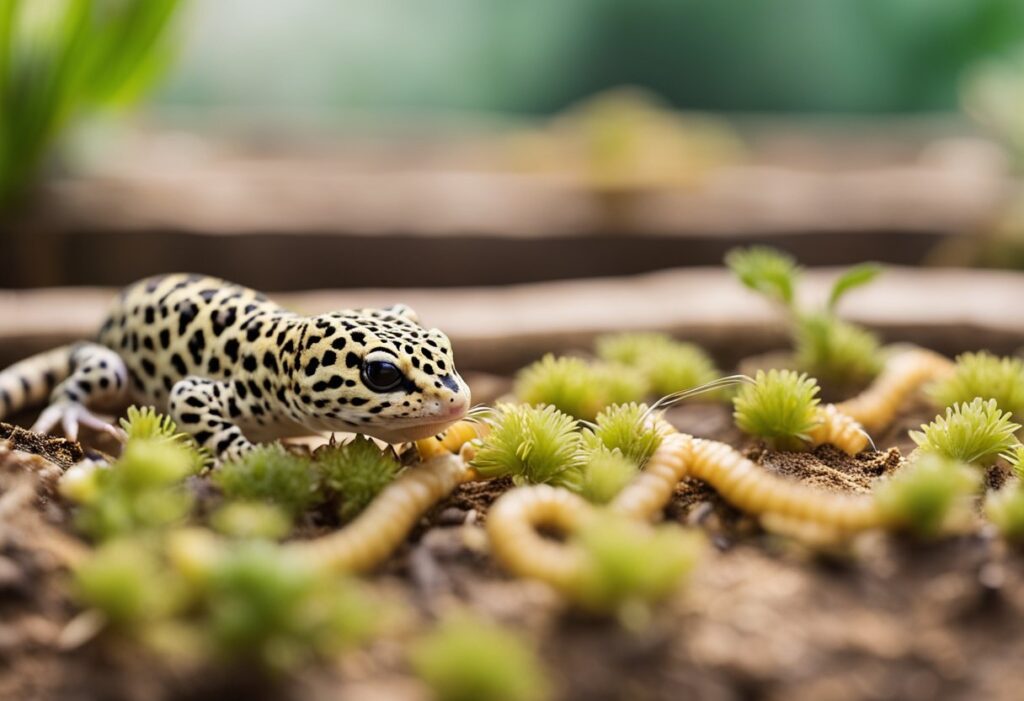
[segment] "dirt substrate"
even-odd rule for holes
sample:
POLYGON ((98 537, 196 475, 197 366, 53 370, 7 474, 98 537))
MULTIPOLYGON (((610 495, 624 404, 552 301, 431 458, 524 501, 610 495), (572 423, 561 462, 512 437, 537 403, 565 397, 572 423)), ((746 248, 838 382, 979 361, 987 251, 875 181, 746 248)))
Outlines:
MULTIPOLYGON (((1020 699, 1019 664, 1024 652, 1024 560, 986 532, 925 544, 878 534, 865 535, 841 551, 817 554, 787 539, 767 534, 701 483, 683 482, 666 511, 666 518, 705 530, 712 544, 689 584, 639 632, 569 612, 543 584, 510 578, 490 558, 482 525, 492 499, 510 486, 506 483, 466 484, 428 514, 401 549, 371 578, 377 587, 406 601, 412 614, 407 625, 365 649, 287 679, 254 679, 253 672, 173 668, 138 647, 105 635, 80 644, 66 624, 76 615, 62 568, 81 554, 79 543, 67 535, 67 511, 48 496, 55 469, 48 461, 10 450, 11 443, 56 458, 65 453, 20 435, 0 442, 0 699, 175 699, 180 698, 427 699, 403 660, 402 642, 447 608, 460 603, 501 621, 535 639, 561 699, 843 700, 848 699, 1020 699)), ((668 417, 680 430, 729 441, 773 472, 835 491, 866 492, 872 480, 899 467, 898 449, 849 457, 827 446, 806 454, 772 454, 736 435, 725 406, 692 405, 674 409, 668 417)), ((920 409, 900 421, 921 423, 920 409)))

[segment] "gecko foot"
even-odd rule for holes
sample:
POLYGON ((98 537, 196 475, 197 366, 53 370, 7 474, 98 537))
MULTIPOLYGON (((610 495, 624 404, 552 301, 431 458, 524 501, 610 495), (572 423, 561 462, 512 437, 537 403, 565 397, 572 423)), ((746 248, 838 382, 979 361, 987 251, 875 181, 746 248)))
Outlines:
POLYGON ((122 443, 126 438, 125 432, 103 417, 97 415, 81 404, 68 401, 59 401, 46 408, 32 427, 33 431, 44 434, 48 433, 59 423, 66 438, 70 440, 77 440, 79 427, 84 426, 109 434, 122 443))

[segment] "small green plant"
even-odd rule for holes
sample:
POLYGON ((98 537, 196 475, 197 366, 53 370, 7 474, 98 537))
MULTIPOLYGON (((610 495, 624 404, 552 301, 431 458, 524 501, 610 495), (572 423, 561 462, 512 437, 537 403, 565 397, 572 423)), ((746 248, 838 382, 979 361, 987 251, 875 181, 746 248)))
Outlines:
POLYGON ((653 333, 623 333, 598 338, 596 344, 597 354, 604 360, 634 367, 642 372, 654 394, 662 396, 703 385, 718 378, 720 374, 709 357, 700 347, 693 344, 679 342, 666 335, 653 333))
POLYGON ((101 540, 142 530, 162 528, 183 520, 191 510, 192 500, 182 481, 197 470, 196 453, 185 445, 160 439, 133 439, 126 444, 121 457, 110 467, 94 467, 82 473, 80 479, 69 482, 75 489, 62 489, 62 493, 75 495, 82 500, 75 519, 78 529, 96 539, 101 540))
POLYGON ((127 442, 141 439, 155 441, 161 441, 181 445, 193 451, 197 471, 212 462, 209 451, 199 446, 189 434, 179 431, 177 425, 169 416, 157 413, 152 407, 140 407, 132 405, 126 412, 126 417, 120 419, 120 424, 125 433, 127 442))
POLYGON ((590 502, 596 504, 607 504, 634 478, 639 471, 635 462, 626 457, 619 450, 611 451, 601 447, 589 453, 580 480, 579 493, 590 502))
POLYGON ((1018 478, 1024 480, 1024 445, 1018 444, 1001 456, 1006 460, 1018 478))
POLYGON ((504 404, 498 406, 494 415, 488 421, 492 430, 480 441, 480 447, 470 464, 484 477, 512 476, 516 484, 533 483, 547 483, 577 488, 584 457, 582 451, 582 439, 575 419, 551 406, 537 406, 504 404))
POLYGON ((792 257, 772 248, 760 246, 756 246, 744 249, 734 249, 726 255, 725 262, 744 286, 789 308, 794 305, 796 284, 802 271, 792 257))
POLYGON ((734 418, 738 427, 747 434, 763 438, 777 450, 800 450, 809 439, 809 433, 816 425, 819 387, 812 377, 789 370, 770 370, 766 373, 758 370, 753 384, 742 385, 734 399, 734 418))
POLYGON ((617 451, 637 466, 642 467, 661 444, 662 438, 652 423, 644 422, 648 409, 644 404, 629 403, 610 406, 598 414, 595 425, 584 432, 584 441, 589 446, 602 446, 610 451, 617 451))
POLYGON ((219 558, 204 585, 203 612, 213 649, 222 656, 237 660, 251 660, 275 669, 289 669, 313 656, 341 650, 363 641, 377 629, 381 613, 375 603, 352 581, 315 570, 275 544, 265 541, 239 541, 219 558))
POLYGON ((273 540, 286 536, 291 529, 292 525, 290 516, 279 507, 273 504, 261 502, 232 501, 220 507, 211 515, 210 523, 219 533, 236 538, 260 538, 273 540))
POLYGON ((861 384, 873 378, 881 368, 880 345, 876 336, 861 328, 840 320, 836 315, 836 308, 843 295, 874 280, 881 271, 880 267, 872 263, 855 266, 847 270, 834 282, 825 308, 817 311, 802 310, 797 305, 795 292, 803 271, 791 257, 770 248, 733 249, 726 257, 725 262, 744 285, 782 306, 788 312, 798 368, 839 387, 861 384))
POLYGON ((550 696, 550 687, 539 661, 527 643, 514 634, 492 623, 464 614, 444 618, 435 630, 419 640, 411 649, 411 663, 418 676, 427 683, 436 701, 540 701, 550 696))
POLYGON ((985 501, 984 510, 985 515, 996 527, 1002 536, 1010 542, 1019 543, 1024 541, 1024 490, 1018 482, 1007 486, 998 491, 989 493, 985 501))
POLYGON ((932 454, 925 454, 875 488, 874 497, 879 508, 893 526, 909 531, 920 537, 929 538, 939 535, 969 512, 968 501, 976 492, 980 484, 979 475, 962 462, 943 456, 932 454))
POLYGON ((596 516, 571 537, 586 553, 585 564, 574 587, 573 597, 582 607, 596 612, 613 613, 628 617, 635 615, 651 604, 663 600, 677 589, 683 577, 693 569, 703 547, 703 539, 699 534, 685 531, 674 525, 651 527, 620 515, 605 512, 596 516))
POLYGON ((0 210, 27 187, 50 147, 73 118, 102 105, 124 103, 138 96, 164 67, 168 53, 165 30, 178 4, 178 0, 146 0, 47 2, 36 0, 4 0, 0 5, 0 210))
POLYGON ((962 354, 956 358, 954 373, 931 384, 926 390, 931 400, 940 407, 947 407, 957 404, 965 404, 977 398, 995 400, 999 408, 1016 416, 1024 416, 1024 361, 1017 358, 999 357, 986 352, 962 354))
POLYGON ((864 384, 880 371, 882 364, 879 341, 875 335, 862 328, 844 321, 830 314, 804 315, 797 320, 795 332, 795 352, 797 366, 812 375, 839 386, 864 384))
POLYGON ((967 404, 956 404, 946 409, 945 415, 940 415, 932 422, 921 427, 922 431, 911 431, 910 436, 921 452, 930 453, 965 463, 987 466, 1000 457, 1009 454, 1018 444, 1015 434, 1021 426, 1012 422, 1010 414, 1000 410, 996 401, 977 398, 967 404))
POLYGON ((254 449, 237 459, 228 462, 212 473, 212 481, 221 489, 228 500, 254 501, 276 504, 294 517, 300 514, 320 499, 319 478, 309 459, 289 452, 278 444, 268 444, 254 449))
POLYGON ((154 542, 128 537, 112 539, 99 547, 74 571, 74 588, 79 601, 100 612, 111 625, 125 629, 139 629, 178 613, 188 601, 187 589, 180 577, 162 561, 158 548, 154 542))
POLYGON ((591 363, 581 358, 569 357, 558 357, 548 354, 538 361, 521 370, 516 377, 515 393, 520 400, 528 404, 550 405, 579 419, 592 421, 601 410, 611 404, 642 400, 649 388, 641 372, 624 365, 604 363, 591 363))
POLYGON ((401 466, 393 451, 383 451, 370 439, 363 436, 359 436, 344 444, 326 446, 318 450, 314 457, 314 464, 322 474, 325 486, 340 495, 341 501, 339 512, 343 521, 350 520, 360 513, 397 475, 401 466))

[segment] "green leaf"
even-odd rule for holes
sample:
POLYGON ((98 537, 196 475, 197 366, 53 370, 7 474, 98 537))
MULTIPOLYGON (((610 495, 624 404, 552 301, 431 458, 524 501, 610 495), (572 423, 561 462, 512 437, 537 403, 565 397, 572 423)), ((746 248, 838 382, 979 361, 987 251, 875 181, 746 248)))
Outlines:
POLYGON ((854 288, 862 286, 874 280, 882 271, 882 267, 875 263, 865 263, 851 268, 844 272, 833 284, 827 307, 830 312, 834 309, 841 297, 854 288))

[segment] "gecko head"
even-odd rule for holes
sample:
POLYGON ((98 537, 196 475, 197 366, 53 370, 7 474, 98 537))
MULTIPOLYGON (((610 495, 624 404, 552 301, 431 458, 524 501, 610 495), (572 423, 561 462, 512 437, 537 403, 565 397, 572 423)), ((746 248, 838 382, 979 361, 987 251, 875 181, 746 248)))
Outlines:
POLYGON ((456 371, 450 341, 440 330, 421 328, 412 309, 399 305, 388 309, 351 311, 322 315, 313 319, 303 348, 299 350, 293 375, 299 396, 297 403, 305 416, 304 424, 315 430, 346 431, 367 434, 391 443, 421 439, 438 433, 467 414, 470 403, 470 389, 456 371))

